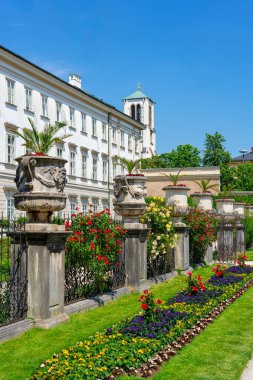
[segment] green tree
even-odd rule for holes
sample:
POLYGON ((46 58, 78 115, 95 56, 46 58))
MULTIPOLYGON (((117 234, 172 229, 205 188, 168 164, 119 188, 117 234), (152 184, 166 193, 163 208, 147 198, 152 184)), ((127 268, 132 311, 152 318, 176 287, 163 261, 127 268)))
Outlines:
POLYGON ((189 144, 184 144, 186 145, 178 145, 176 149, 173 149, 170 153, 166 153, 161 155, 164 161, 166 166, 164 167, 196 167, 201 165, 201 161, 200 152, 197 148, 189 144))
POLYGON ((150 158, 142 159, 141 163, 141 167, 142 169, 157 168, 163 168, 165 167, 165 163, 161 155, 155 155, 150 158))
POLYGON ((225 141, 225 139, 220 133, 216 132, 212 135, 207 133, 206 135, 205 144, 204 142, 205 147, 203 159, 203 165, 206 166, 218 166, 222 165, 227 164, 231 161, 231 156, 229 152, 225 150, 225 148, 223 144, 225 141))
POLYGON ((242 163, 235 168, 235 180, 234 178, 235 184, 235 188, 236 190, 247 191, 253 191, 253 165, 250 163, 242 163))

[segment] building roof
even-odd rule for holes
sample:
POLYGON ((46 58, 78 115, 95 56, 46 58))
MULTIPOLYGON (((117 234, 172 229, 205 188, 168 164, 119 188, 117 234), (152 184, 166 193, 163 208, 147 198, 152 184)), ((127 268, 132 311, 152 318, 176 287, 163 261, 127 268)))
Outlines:
POLYGON ((119 114, 128 120, 137 125, 138 125, 139 129, 145 129, 143 123, 137 121, 132 119, 131 117, 110 104, 105 102, 104 101, 89 93, 80 88, 74 86, 69 83, 37 65, 17 54, 8 49, 1 45, 0 44, 0 49, 1 49, 15 57, 25 62, 44 73, 49 75, 53 78, 59 81, 77 91, 81 93, 98 102, 112 110, 110 112, 118 113, 119 114))
POLYGON ((148 99, 152 102, 154 103, 151 98, 146 95, 141 91, 140 84, 138 84, 138 88, 137 91, 136 91, 128 96, 122 99, 125 100, 130 100, 139 99, 143 99, 147 98, 148 99))
POLYGON ((243 155, 238 156, 233 158, 232 161, 233 162, 246 162, 253 161, 253 151, 251 150, 250 152, 246 153, 243 155))

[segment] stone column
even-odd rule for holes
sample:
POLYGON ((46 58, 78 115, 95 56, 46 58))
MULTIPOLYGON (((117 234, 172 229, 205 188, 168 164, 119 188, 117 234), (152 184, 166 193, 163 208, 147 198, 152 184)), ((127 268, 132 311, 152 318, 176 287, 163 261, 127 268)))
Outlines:
POLYGON ((188 270, 189 268, 189 227, 188 227, 182 223, 178 224, 176 224, 175 227, 176 232, 179 237, 176 244, 174 248, 175 258, 175 269, 188 270))
POLYGON ((126 284, 138 291, 141 285, 145 283, 147 278, 147 235, 149 231, 146 224, 139 223, 139 217, 145 212, 146 208, 145 198, 146 194, 146 179, 143 175, 135 176, 127 175, 129 176, 118 176, 114 179, 115 183, 114 188, 114 210, 118 215, 122 216, 123 226, 127 231, 127 235, 125 241, 125 257, 126 279, 126 284))
POLYGON ((227 218, 220 220, 220 223, 218 227, 217 239, 218 247, 218 260, 222 262, 224 262, 233 261, 236 257, 237 246, 236 243, 236 227, 232 220, 230 219, 225 219, 227 218))
POLYGON ((24 156, 17 159, 19 164, 16 175, 15 181, 19 192, 14 195, 15 207, 22 211, 26 211, 29 223, 27 223, 23 232, 15 232, 14 237, 14 244, 18 244, 22 233, 27 242, 27 274, 28 296, 28 317, 34 319, 37 327, 48 328, 52 326, 68 319, 68 316, 64 314, 64 291, 65 269, 65 240, 69 233, 65 231, 65 226, 61 226, 50 223, 53 212, 63 210, 66 205, 66 195, 62 194, 66 183, 66 172, 64 165, 67 161, 59 158, 44 156, 24 156))
POLYGON ((147 278, 147 236, 149 229, 144 224, 138 223, 132 223, 132 225, 129 223, 124 223, 123 225, 126 230, 127 228, 127 235, 125 241, 125 257, 126 279, 126 284, 138 290, 141 285, 146 282, 147 278))

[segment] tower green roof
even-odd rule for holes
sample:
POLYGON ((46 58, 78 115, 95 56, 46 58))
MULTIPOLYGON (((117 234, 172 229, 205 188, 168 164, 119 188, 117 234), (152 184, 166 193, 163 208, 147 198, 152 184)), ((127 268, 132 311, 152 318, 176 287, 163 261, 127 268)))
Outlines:
POLYGON ((147 98, 149 97, 142 92, 143 91, 138 90, 137 91, 126 97, 124 99, 128 100, 131 99, 140 99, 147 98))

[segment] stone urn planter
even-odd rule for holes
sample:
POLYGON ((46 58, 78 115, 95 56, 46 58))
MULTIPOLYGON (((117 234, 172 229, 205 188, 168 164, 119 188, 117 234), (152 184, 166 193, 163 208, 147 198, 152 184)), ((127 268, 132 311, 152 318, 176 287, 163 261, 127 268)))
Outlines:
POLYGON ((186 186, 182 186, 178 185, 174 186, 173 185, 169 185, 163 188, 165 192, 165 201, 167 205, 172 206, 179 208, 188 208, 187 199, 187 195, 190 188, 186 186))
POLYGON ((208 192, 196 192, 190 195, 195 204, 198 209, 205 210, 205 211, 212 210, 213 206, 213 195, 212 193, 207 191, 208 192))
POLYGON ((14 194, 14 203, 16 208, 21 211, 27 211, 28 222, 39 223, 48 223, 54 211, 59 211, 65 208, 67 196, 63 192, 65 185, 67 181, 66 176, 66 170, 64 166, 67 160, 61 158, 55 157, 35 155, 28 155, 16 158, 18 164, 15 180, 18 192, 14 194))
POLYGON ((218 213, 221 214, 232 214, 234 210, 234 205, 233 207, 234 201, 234 199, 228 198, 225 198, 221 199, 216 199, 216 208, 218 213))
POLYGON ((147 194, 146 189, 146 178, 142 175, 124 175, 120 176, 116 176, 114 179, 114 194, 115 198, 113 203, 115 212, 122 217, 124 223, 139 223, 139 218, 145 211, 147 206, 146 205, 145 198, 147 194))
POLYGON ((234 202, 233 207, 234 214, 239 215, 237 216, 243 217, 245 213, 245 203, 239 202, 234 202))

